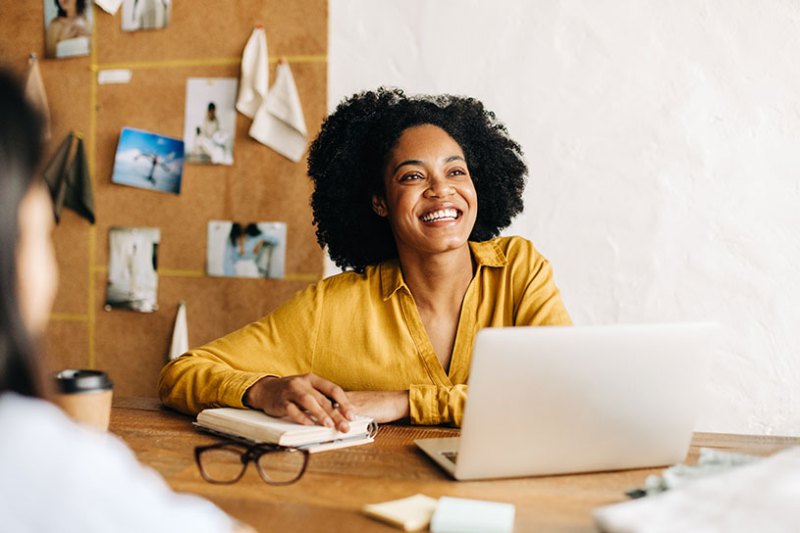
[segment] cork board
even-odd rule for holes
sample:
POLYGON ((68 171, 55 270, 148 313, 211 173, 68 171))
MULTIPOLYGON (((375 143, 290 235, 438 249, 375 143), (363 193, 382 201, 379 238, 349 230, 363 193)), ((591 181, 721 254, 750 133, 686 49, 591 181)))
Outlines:
MULTIPOLYGON (((310 138, 316 135, 326 112, 327 70, 327 0, 239 0, 222 4, 211 0, 174 1, 170 26, 157 31, 122 32, 119 12, 113 17, 95 6, 92 56, 57 60, 39 60, 50 106, 53 135, 45 154, 49 157, 70 130, 84 134, 94 186, 96 226, 66 209, 54 234, 61 283, 44 343, 49 369, 72 367, 102 368, 111 374, 117 395, 155 396, 158 372, 166 361, 177 305, 181 300, 187 303, 190 345, 202 344, 261 317, 323 274, 323 255, 315 240, 309 204, 311 184, 305 173, 305 162, 292 162, 247 136, 250 119, 238 114, 234 166, 185 165, 180 196, 121 186, 110 182, 121 127, 132 127, 182 139, 187 78, 203 77, 238 77, 241 53, 255 23, 266 26, 272 81, 277 57, 287 57, 297 83, 310 138), (281 280, 207 277, 205 273, 207 222, 214 219, 248 221, 282 221, 287 223, 286 278, 281 280), (160 227, 158 311, 149 314, 104 309, 108 258, 108 231, 111 226, 160 227), (133 76, 129 84, 98 85, 96 72, 113 68, 131 69, 133 76)), ((0 62, 23 77, 30 51, 44 57, 43 5, 40 1, 11 3, 0 18, 0 62)))

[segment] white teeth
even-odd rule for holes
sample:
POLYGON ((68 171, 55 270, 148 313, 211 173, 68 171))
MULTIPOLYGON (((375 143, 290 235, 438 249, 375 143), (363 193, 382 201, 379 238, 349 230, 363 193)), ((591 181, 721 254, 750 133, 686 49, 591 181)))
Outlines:
POLYGON ((421 220, 425 222, 431 222, 446 219, 450 219, 454 220, 457 218, 458 214, 457 210, 452 208, 443 209, 427 213, 422 216, 421 220))

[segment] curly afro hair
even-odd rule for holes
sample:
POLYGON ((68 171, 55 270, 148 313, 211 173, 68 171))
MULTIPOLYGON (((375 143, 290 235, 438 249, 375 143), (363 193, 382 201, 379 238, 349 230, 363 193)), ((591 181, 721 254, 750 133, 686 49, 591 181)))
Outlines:
POLYGON ((320 133, 311 145, 308 161, 308 173, 316 186, 311 198, 317 240, 322 247, 327 246, 331 258, 341 268, 363 272, 364 268, 398 256, 389 221, 373 212, 371 198, 385 195, 384 172, 392 151, 403 131, 410 127, 425 124, 438 126, 448 133, 462 148, 477 193, 478 205, 477 219, 469 239, 473 241, 485 241, 498 235, 523 208, 522 194, 525 186, 527 171, 520 145, 510 138, 504 125, 476 99, 447 95, 432 96, 428 95, 408 96, 400 89, 381 88, 356 94, 342 102, 323 124, 320 133))

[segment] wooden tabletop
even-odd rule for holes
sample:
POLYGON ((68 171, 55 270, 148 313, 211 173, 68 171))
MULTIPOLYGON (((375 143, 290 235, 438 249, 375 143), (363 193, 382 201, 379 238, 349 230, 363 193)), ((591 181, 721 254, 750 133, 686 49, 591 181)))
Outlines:
MULTIPOLYGON (((365 504, 385 501, 422 493, 432 497, 451 496, 513 503, 516 507, 515 531, 594 532, 591 513, 596 507, 626 500, 625 491, 642 485, 647 475, 660 472, 660 468, 616 472, 486 481, 458 482, 451 480, 413 444, 415 438, 457 435, 455 429, 391 425, 382 426, 375 443, 312 455, 305 476, 295 484, 281 487, 267 485, 260 479, 252 465, 237 484, 225 486, 209 484, 202 479, 194 462, 194 446, 214 442, 214 438, 197 432, 191 425, 192 419, 162 408, 155 399, 122 398, 115 401, 111 422, 111 431, 123 438, 142 462, 158 470, 175 490, 199 494, 213 501, 232 516, 264 532, 304 531, 349 532, 398 530, 375 521, 359 512, 365 504)), ((800 443, 800 438, 696 433, 687 460, 695 462, 700 446, 763 455, 800 443)))

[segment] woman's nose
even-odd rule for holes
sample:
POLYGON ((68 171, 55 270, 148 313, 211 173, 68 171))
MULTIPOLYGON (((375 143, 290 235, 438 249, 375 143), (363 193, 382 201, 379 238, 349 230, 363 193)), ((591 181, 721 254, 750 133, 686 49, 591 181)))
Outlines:
POLYGON ((430 197, 439 198, 451 195, 454 193, 454 188, 444 176, 433 176, 429 182, 429 186, 426 192, 430 197))

